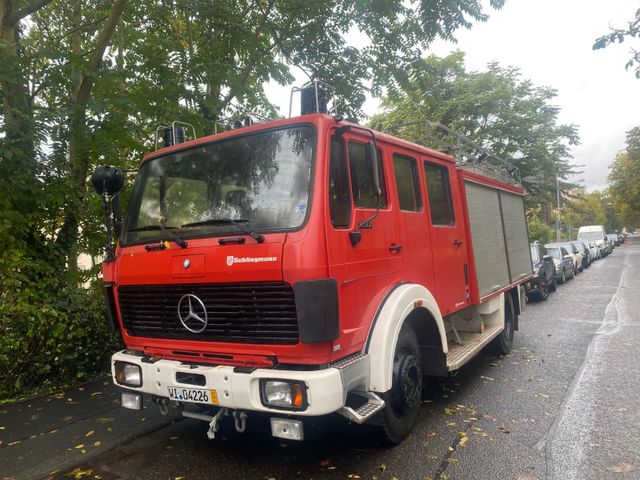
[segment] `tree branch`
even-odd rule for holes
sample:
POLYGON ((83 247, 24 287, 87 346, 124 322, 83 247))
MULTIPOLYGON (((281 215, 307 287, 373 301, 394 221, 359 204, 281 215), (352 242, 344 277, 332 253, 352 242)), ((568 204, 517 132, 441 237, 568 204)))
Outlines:
POLYGON ((94 75, 100 66, 104 53, 110 42, 116 27, 129 0, 115 0, 113 6, 104 26, 100 32, 94 49, 90 57, 87 71, 83 76, 82 81, 74 96, 74 103, 77 105, 85 105, 89 98, 94 84, 94 75))
POLYGON ((16 25, 19 21, 41 9, 54 0, 37 0, 23 8, 15 12, 10 16, 4 19, 5 25, 16 25))

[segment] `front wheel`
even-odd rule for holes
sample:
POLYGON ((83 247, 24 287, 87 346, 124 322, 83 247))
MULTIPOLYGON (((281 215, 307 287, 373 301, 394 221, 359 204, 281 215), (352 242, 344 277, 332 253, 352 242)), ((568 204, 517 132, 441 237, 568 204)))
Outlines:
POLYGON ((381 413, 382 418, 381 429, 383 440, 387 443, 394 445, 398 444, 408 436, 415 426, 421 403, 423 379, 421 368, 421 362, 419 346, 415 333, 410 325, 406 324, 401 329, 394 356, 392 383, 392 388, 383 395, 385 406, 381 413))
POLYGON ((560 284, 564 284, 565 283, 567 279, 565 269, 564 271, 564 267, 562 270, 561 277, 559 281, 560 284))
POLYGON ((515 311, 512 297, 510 293, 505 293, 505 311, 504 328, 500 335, 495 338, 492 343, 493 349, 497 354, 506 355, 510 353, 512 349, 515 327, 515 311))
POLYGON ((546 301, 548 299, 549 295, 549 285, 547 280, 546 277, 542 277, 541 280, 539 287, 540 293, 540 298, 542 301, 546 301))

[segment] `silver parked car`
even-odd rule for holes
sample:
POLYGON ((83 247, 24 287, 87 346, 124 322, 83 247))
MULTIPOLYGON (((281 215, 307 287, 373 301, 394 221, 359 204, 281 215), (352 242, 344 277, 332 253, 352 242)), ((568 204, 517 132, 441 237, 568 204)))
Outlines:
POLYGON ((574 262, 572 257, 564 247, 557 244, 547 244, 545 246, 547 250, 547 254, 551 256, 555 266, 556 281, 560 284, 565 283, 567 279, 572 278, 575 276, 574 262))

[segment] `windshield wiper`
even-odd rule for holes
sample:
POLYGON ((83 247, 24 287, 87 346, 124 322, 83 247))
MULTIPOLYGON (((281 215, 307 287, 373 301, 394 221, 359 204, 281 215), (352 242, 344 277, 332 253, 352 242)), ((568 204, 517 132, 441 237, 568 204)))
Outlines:
POLYGON ((158 224, 148 225, 140 227, 134 228, 127 230, 130 232, 149 231, 156 230, 160 230, 164 233, 171 237, 182 249, 187 248, 188 244, 187 242, 181 239, 178 235, 171 231, 177 229, 177 227, 170 226, 168 227, 158 224))
POLYGON ((240 223, 246 223, 250 221, 246 219, 217 218, 211 218, 200 221, 191 223, 184 224, 180 227, 184 228, 193 227, 208 225, 232 225, 255 240, 259 243, 263 243, 265 239, 263 235, 255 232, 249 228, 245 227, 240 223))

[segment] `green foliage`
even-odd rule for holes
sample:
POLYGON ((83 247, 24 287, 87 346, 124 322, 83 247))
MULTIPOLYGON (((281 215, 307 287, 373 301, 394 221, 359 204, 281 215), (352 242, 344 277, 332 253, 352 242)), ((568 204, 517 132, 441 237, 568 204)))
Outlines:
POLYGON ((556 232, 542 220, 538 217, 534 217, 528 221, 529 241, 531 242, 538 241, 544 244, 550 243, 556 240, 556 232))
POLYGON ((640 226, 640 127, 636 127, 627 132, 626 149, 618 154, 610 167, 609 182, 609 192, 613 205, 618 213, 622 224, 630 229, 640 226))
MULTIPOLYGON (((635 16, 632 20, 628 22, 628 27, 619 29, 617 28, 611 28, 611 32, 596 39, 593 45, 593 50, 603 49, 613 44, 619 43, 622 44, 627 36, 633 39, 640 38, 640 8, 635 12, 635 16)), ((635 66, 635 74, 636 78, 640 79, 640 52, 636 48, 631 49, 632 55, 625 66, 627 70, 635 66)))
POLYGON ((0 259, 0 355, 0 400, 10 398, 30 390, 82 380, 107 369, 109 356, 117 346, 117 338, 109 331, 105 318, 106 314, 103 297, 96 288, 69 287, 52 267, 39 260, 25 257, 24 253, 17 250, 8 250, 0 259))
MULTIPOLYGON (((384 112, 372 118, 371 126, 384 130, 393 125, 419 120, 436 121, 463 134, 491 153, 508 160, 518 167, 530 202, 535 203, 550 201, 555 197, 555 179, 558 174, 561 179, 575 173, 570 163, 570 146, 579 143, 576 126, 557 124, 559 109, 552 103, 557 93, 551 88, 534 86, 532 82, 522 78, 518 68, 502 66, 491 62, 483 72, 470 72, 465 69, 463 52, 457 52, 443 58, 431 56, 415 64, 410 85, 400 94, 389 95, 383 103, 384 112)), ((421 127, 388 130, 417 143, 426 144, 421 127)), ((561 183, 565 190, 572 186, 566 181, 561 183)))
MULTIPOLYGON (((78 253, 101 254, 104 236, 100 203, 90 192, 87 180, 94 166, 105 163, 134 170, 144 153, 154 148, 153 133, 156 126, 178 119, 194 125, 198 135, 213 133, 225 119, 251 111, 272 118, 277 114, 264 89, 265 82, 291 83, 293 66, 330 85, 336 112, 358 119, 367 93, 396 92, 410 81, 408 74, 422 51, 437 37, 451 39, 457 29, 488 20, 480 0, 366 0, 294 0, 280 3, 274 0, 174 1, 73 0, 34 2, 5 2, 0 29, 0 179, 0 244, 12 246, 0 252, 0 392, 4 396, 44 384, 79 378, 101 367, 112 344, 111 336, 104 328, 102 298, 77 287, 82 280, 97 280, 97 269, 77 273, 75 266, 78 253), (357 29, 366 36, 359 46, 349 41, 357 29)), ((490 8, 500 8, 505 0, 490 0, 490 8)))

